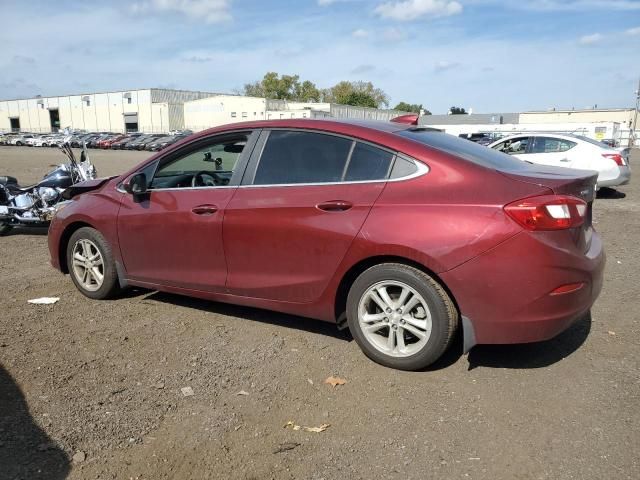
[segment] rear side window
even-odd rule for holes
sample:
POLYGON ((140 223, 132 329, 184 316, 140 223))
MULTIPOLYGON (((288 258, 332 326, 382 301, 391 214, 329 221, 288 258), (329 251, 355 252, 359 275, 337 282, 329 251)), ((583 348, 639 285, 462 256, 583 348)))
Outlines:
POLYGON ((351 156, 344 179, 346 181, 362 181, 387 179, 394 154, 367 144, 357 143, 351 156))
POLYGON ((253 183, 259 185, 340 182, 342 178, 352 144, 351 140, 331 135, 305 132, 283 131, 271 131, 260 158, 253 183))
POLYGON ((504 171, 516 171, 528 169, 528 164, 522 161, 481 145, 441 132, 407 129, 396 133, 396 134, 423 144, 427 146, 461 158, 478 165, 488 168, 504 171))
POLYGON ((534 140, 531 153, 556 153, 568 151, 572 148, 578 144, 568 140, 549 137, 534 137, 534 140))

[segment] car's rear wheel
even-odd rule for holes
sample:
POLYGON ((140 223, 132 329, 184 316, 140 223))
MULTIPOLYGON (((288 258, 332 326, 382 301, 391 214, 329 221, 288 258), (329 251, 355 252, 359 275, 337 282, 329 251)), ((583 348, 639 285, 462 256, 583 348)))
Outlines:
POLYGON ((67 266, 72 280, 80 292, 91 299, 105 299, 115 296, 120 290, 115 263, 110 246, 100 232, 90 227, 83 227, 73 233, 67 246, 67 266))
POLYGON ((403 370, 418 370, 428 366, 440 358, 450 344, 458 324, 458 315, 454 303, 441 285, 423 271, 407 265, 394 263, 387 263, 374 266, 363 272, 354 282, 349 292, 347 300, 347 320, 352 335, 365 354, 374 361, 386 366, 403 370))

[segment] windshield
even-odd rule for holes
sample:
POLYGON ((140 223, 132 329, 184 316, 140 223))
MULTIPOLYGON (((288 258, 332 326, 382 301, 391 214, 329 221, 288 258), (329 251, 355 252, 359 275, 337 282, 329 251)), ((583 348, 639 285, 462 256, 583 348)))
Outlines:
POLYGON ((395 133, 398 135, 413 140, 435 149, 448 153, 484 167, 502 171, 514 171, 527 169, 527 164, 522 161, 508 155, 470 141, 463 139, 441 132, 407 129, 395 133))

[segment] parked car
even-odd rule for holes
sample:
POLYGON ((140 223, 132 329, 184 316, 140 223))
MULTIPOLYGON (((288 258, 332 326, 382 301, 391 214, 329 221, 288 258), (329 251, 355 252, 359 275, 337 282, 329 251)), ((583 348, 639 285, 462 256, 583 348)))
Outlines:
POLYGON ((41 135, 43 136, 39 136, 36 138, 32 139, 31 146, 36 147, 48 147, 51 140, 51 142, 55 141, 55 136, 51 135, 41 135))
POLYGON ((490 144, 496 140, 496 136, 488 133, 471 133, 469 134, 460 134, 459 137, 466 139, 485 146, 490 144))
POLYGON ((346 326, 367 356, 384 365, 407 370, 424 368, 443 355, 458 328, 462 328, 465 351, 477 344, 532 342, 552 338, 588 311, 601 290, 605 260, 601 239, 591 225, 596 173, 534 165, 444 133, 396 123, 290 119, 227 125, 191 135, 179 148, 157 154, 119 177, 102 179, 70 188, 67 201, 53 217, 48 238, 52 266, 66 272, 83 295, 97 300, 112 297, 126 286, 137 286, 316 318, 346 326))
POLYGON ((86 144, 88 148, 99 148, 99 142, 108 138, 114 135, 114 134, 107 132, 102 132, 88 141, 87 140, 86 144))
POLYGON ((566 134, 536 133, 528 133, 509 136, 489 145, 489 148, 506 153, 522 160, 536 164, 587 170, 594 170, 598 172, 597 188, 623 185, 629 182, 631 173, 628 162, 621 153, 597 141, 582 136, 566 134))
POLYGON ((115 134, 117 135, 112 135, 105 138, 98 142, 98 147, 102 149, 109 149, 114 142, 117 141, 121 140, 125 138, 125 135, 119 134, 115 134))
POLYGON ((10 145, 21 146, 26 145, 26 141, 34 138, 34 134, 20 134, 9 139, 7 144, 10 145))
POLYGON ((161 137, 150 143, 145 146, 145 150, 152 151, 159 151, 187 137, 189 135, 183 134, 179 135, 174 135, 163 137, 161 137))
POLYGON ((113 143, 112 142, 111 149, 115 150, 120 149, 125 149, 126 145, 129 143, 134 141, 139 138, 144 134, 140 133, 131 133, 129 134, 128 134, 122 139, 113 143))
POLYGON ((129 150, 137 150, 139 145, 143 143, 152 138, 154 138, 149 134, 143 134, 134 140, 126 144, 125 148, 129 150))
POLYGON ((166 136, 163 134, 143 134, 133 141, 126 144, 126 149, 133 150, 144 150, 145 146, 149 143, 154 141, 161 137, 166 136))
POLYGON ((145 150, 146 146, 151 143, 165 136, 164 134, 152 134, 140 139, 135 145, 135 149, 138 150, 145 150))

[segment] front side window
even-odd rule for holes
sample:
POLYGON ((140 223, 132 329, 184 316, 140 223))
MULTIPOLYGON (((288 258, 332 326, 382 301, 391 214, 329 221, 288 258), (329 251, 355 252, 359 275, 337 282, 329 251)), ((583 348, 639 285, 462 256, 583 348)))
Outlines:
POLYGON ((150 186, 151 189, 170 188, 211 187, 228 185, 248 140, 248 134, 236 134, 209 143, 178 157, 159 167, 154 176, 150 186))
POLYGON ((340 182, 342 178, 344 170, 351 147, 352 141, 345 138, 329 135, 305 132, 281 131, 271 131, 259 161, 253 183, 257 185, 296 184, 340 182))
POLYGON ((493 147, 496 150, 512 155, 525 154, 527 149, 529 139, 526 137, 517 137, 507 140, 506 140, 493 147))

